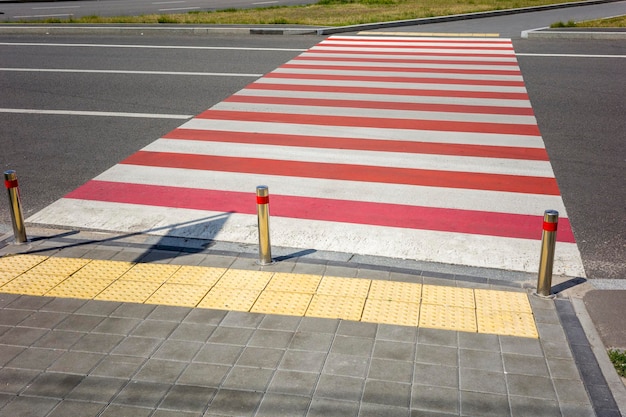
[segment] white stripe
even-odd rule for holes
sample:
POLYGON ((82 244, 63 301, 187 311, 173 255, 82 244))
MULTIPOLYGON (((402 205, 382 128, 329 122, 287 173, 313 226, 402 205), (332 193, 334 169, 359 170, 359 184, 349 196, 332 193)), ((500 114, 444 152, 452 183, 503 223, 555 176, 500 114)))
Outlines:
POLYGON ((47 69, 25 68, 0 68, 0 71, 19 72, 31 72, 54 73, 85 73, 108 74, 121 74, 144 75, 160 75, 193 76, 215 76, 238 77, 252 77, 256 78, 262 76, 263 74, 228 73, 187 72, 157 71, 145 71, 123 70, 98 70, 76 69, 47 69))
POLYGON ((95 178, 95 180, 150 185, 242 192, 251 192, 259 184, 268 185, 273 195, 296 196, 417 206, 528 215, 539 215, 545 211, 546 207, 557 210, 561 219, 567 217, 564 205, 560 196, 464 189, 443 188, 397 184, 363 182, 268 175, 198 170, 118 164, 95 178))
POLYGON ((362 47, 356 48, 348 46, 344 47, 327 47, 322 45, 311 48, 311 50, 318 51, 330 51, 345 52, 358 50, 360 52, 376 53, 377 52, 395 53, 426 54, 438 53, 453 54, 459 56, 467 56, 483 54, 509 56, 513 56, 514 52, 512 49, 508 50, 484 50, 462 49, 446 49, 444 50, 436 48, 391 48, 384 46, 377 47, 375 46, 362 47))
POLYGON ((549 161, 537 161, 459 156, 367 151, 297 147, 200 141, 167 139, 160 139, 144 147, 143 151, 220 156, 227 157, 258 158, 276 161, 294 161, 320 163, 358 165, 415 169, 512 175, 520 175, 553 178, 553 173, 549 161))
POLYGON ((501 46, 501 44, 511 44, 511 39, 505 38, 497 38, 483 39, 472 37, 456 37, 452 40, 447 39, 434 42, 432 37, 428 37, 400 36, 391 38, 389 37, 382 38, 378 36, 352 36, 336 35, 329 38, 325 41, 360 41, 364 40, 375 41, 379 41, 383 39, 387 40, 392 39, 395 41, 424 42, 432 42, 438 45, 443 46, 456 42, 463 41, 470 41, 477 44, 481 44, 492 43, 501 46))
POLYGON ((183 120, 190 119, 193 115, 160 114, 142 113, 107 112, 93 111, 81 111, 59 110, 29 109, 22 109, 0 108, 0 113, 29 114, 61 115, 82 116, 122 117, 137 118, 175 119, 179 119, 183 120))
POLYGON ((315 125, 262 122, 252 122, 237 120, 216 120, 195 118, 180 126, 185 129, 220 130, 236 132, 256 133, 284 134, 329 137, 336 137, 387 140, 460 144, 538 148, 544 149, 542 136, 492 134, 486 133, 460 132, 445 132, 421 130, 369 128, 315 125))
MULTIPOLYGON (((517 239, 465 234, 297 219, 291 219, 272 216, 272 243, 277 246, 342 252, 444 263, 523 271, 536 273, 539 265, 540 241, 528 239, 517 239)), ((68 199, 61 199, 26 220, 32 223, 130 233, 139 232, 157 235, 187 237, 253 244, 258 244, 256 215, 180 209, 68 199)), ((584 277, 585 273, 576 244, 557 242, 553 274, 584 277)))
POLYGON ((505 63, 516 64, 517 60, 515 56, 507 57, 478 57, 456 56, 447 56, 420 54, 408 55, 393 55, 370 53, 334 53, 318 51, 314 52, 305 52, 298 57, 333 58, 345 58, 369 60, 376 59, 393 62, 395 60, 414 60, 418 61, 423 60, 447 62, 453 63, 456 61, 467 61, 467 60, 483 62, 487 66, 490 62, 495 63, 505 63))
POLYGON ((378 82, 358 80, 355 81, 345 80, 311 79, 262 77, 255 82, 259 83, 280 84, 287 85, 328 86, 369 88, 408 89, 419 89, 449 91, 464 91, 487 92, 512 93, 526 93, 525 87, 488 86, 464 84, 447 84, 425 83, 378 82))
POLYGON ((351 76, 370 77, 386 77, 393 78, 397 77, 416 78, 434 78, 462 80, 468 80, 471 85, 471 80, 507 81, 516 82, 523 82, 522 75, 503 75, 481 74, 462 74, 439 72, 412 72, 378 71, 355 70, 347 68, 342 70, 332 69, 287 68, 279 68, 271 73, 299 74, 308 75, 308 74, 319 75, 351 76))
POLYGON ((327 45, 348 45, 357 47, 378 46, 392 47, 405 46, 413 46, 417 48, 427 46, 444 50, 452 48, 460 48, 467 50, 473 48, 480 48, 483 50, 486 48, 506 48, 512 51, 513 47, 510 42, 498 42, 484 41, 460 42, 461 38, 443 42, 433 40, 423 39, 390 40, 369 39, 366 43, 364 39, 351 39, 329 38, 319 43, 316 47, 323 47, 327 45))
POLYGON ((507 107, 524 108, 532 108, 529 100, 486 99, 456 97, 416 96, 380 94, 344 93, 284 90, 243 89, 232 95, 234 96, 279 97, 310 99, 349 100, 364 101, 421 104, 441 104, 475 106, 507 107))
MULTIPOLYGON (((0 42, 0 46, 34 46, 57 47, 78 47, 111 48, 148 49, 170 49, 193 50, 205 50, 248 51, 280 51, 299 52, 306 51, 306 49, 280 48, 268 48, 246 47, 226 47, 204 46, 187 46, 165 45, 149 45, 127 44, 101 44, 79 43, 39 43, 31 42, 27 43, 23 42, 0 42)), ((125 29, 141 29, 141 27, 134 27, 130 26, 125 29)))
POLYGON ((391 62, 361 61, 343 61, 321 60, 304 60, 295 58, 287 63, 291 65, 312 66, 337 66, 350 68, 351 67, 377 67, 400 68, 427 69, 437 70, 438 69, 450 69, 454 70, 459 69, 467 70, 484 71, 500 70, 507 71, 519 71, 518 65, 503 65, 496 68, 491 65, 479 65, 447 63, 438 64, 430 63, 391 62))
POLYGON ((262 103, 221 102, 214 106, 211 110, 268 113, 275 113, 322 116, 356 117, 382 119, 395 119, 441 121, 512 124, 536 125, 535 116, 466 113, 446 112, 411 111, 376 109, 321 106, 310 106, 293 104, 285 105, 262 103))

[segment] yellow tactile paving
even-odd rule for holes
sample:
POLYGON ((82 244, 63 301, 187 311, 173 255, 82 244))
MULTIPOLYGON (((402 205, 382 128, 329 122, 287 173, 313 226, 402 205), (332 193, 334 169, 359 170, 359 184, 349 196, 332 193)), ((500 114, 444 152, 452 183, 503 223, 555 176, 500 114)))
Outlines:
POLYGON ((477 289, 474 291, 477 310, 504 311, 518 312, 531 314, 532 310, 527 295, 524 293, 516 293, 491 290, 477 289))
POLYGON ((165 283, 160 287, 145 302, 149 304, 157 304, 177 306, 195 307, 202 299, 207 294, 208 290, 206 286, 199 285, 173 284, 165 283))
POLYGON ((94 298, 97 300, 118 301, 125 302, 144 303, 161 285, 160 283, 147 281, 129 281, 120 279, 115 281, 98 295, 94 298))
POLYGON ((335 295, 315 294, 312 299, 308 309, 304 315, 308 317, 316 317, 359 321, 361 318, 366 298, 341 296, 335 295))
POLYGON ((108 279, 112 281, 118 278, 132 268, 135 264, 131 262, 97 260, 93 260, 72 275, 72 277, 79 277, 83 279, 108 279))
POLYGON ((164 264, 149 264, 27 255, 15 255, 0 258, 0 292, 142 303, 150 303, 262 313, 328 318, 462 331, 537 338, 538 335, 527 293, 519 292, 462 288, 389 281, 312 275, 164 264))
POLYGON ((321 280, 321 276, 305 274, 275 273, 267 286, 267 290, 299 293, 314 294, 318 287, 321 280))
POLYGON ((163 283, 177 271, 182 267, 180 265, 160 264, 155 264, 143 263, 141 264, 136 264, 119 278, 122 280, 135 281, 141 281, 157 283, 163 283))
POLYGON ((392 301, 368 298, 365 304, 362 316, 360 321, 368 322, 392 324, 408 326, 418 326, 419 322, 420 306, 418 303, 397 301, 392 301))
POLYGON ((398 301, 414 303, 420 303, 422 288, 421 284, 401 282, 383 281, 374 280, 371 284, 368 296, 369 299, 373 299, 393 301, 398 301))
POLYGON ((237 270, 230 269, 225 272, 216 285, 216 287, 228 288, 247 289, 257 290, 259 292, 265 288, 272 277, 274 273, 263 271, 237 270))
POLYGON ((167 283, 176 284, 201 285, 210 287, 214 286, 226 271, 226 268, 205 267, 191 266, 183 266, 175 272, 167 281, 167 283))
POLYGON ((457 307, 445 305, 422 304, 420 312, 419 325, 421 327, 471 332, 477 332, 477 327, 475 310, 470 308, 457 307))
POLYGON ((86 279, 83 277, 79 277, 71 276, 44 294, 47 296, 73 298, 90 299, 94 298, 109 286, 115 279, 86 279))
POLYGON ((452 307, 471 308, 471 309, 475 308, 474 293, 472 289, 467 288, 449 287, 445 286, 423 285, 422 290, 422 303, 426 304, 448 306, 452 307))
POLYGON ((18 274, 25 272, 40 263, 44 261, 49 258, 47 256, 33 255, 11 255, 0 258, 0 271, 14 272, 18 274))
POLYGON ((312 294, 293 292, 273 291, 267 290, 262 292, 250 311, 256 313, 304 316, 308 308, 313 296, 312 294))
POLYGON ((494 334, 516 336, 534 338, 538 338, 538 334, 532 314, 506 311, 500 311, 496 314, 477 314, 477 331, 480 333, 489 333, 494 334))
POLYGON ((219 287, 215 286, 200 302, 196 307, 226 310, 243 311, 250 311, 250 310, 258 298, 261 292, 260 290, 235 288, 219 287))
POLYGON ((322 294, 335 296, 352 297, 366 297, 368 293, 371 282, 371 280, 358 278, 352 278, 348 279, 344 278, 324 276, 321 281, 316 292, 318 294, 322 294))

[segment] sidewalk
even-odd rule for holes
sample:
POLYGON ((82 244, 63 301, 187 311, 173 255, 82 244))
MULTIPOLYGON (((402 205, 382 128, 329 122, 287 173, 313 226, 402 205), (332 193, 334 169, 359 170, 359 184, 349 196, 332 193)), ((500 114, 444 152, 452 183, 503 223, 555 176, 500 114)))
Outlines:
POLYGON ((0 416, 304 416, 619 416, 625 389, 610 365, 580 298, 587 283, 575 280, 554 283, 557 290, 566 289, 554 300, 532 296, 532 275, 332 253, 274 248, 274 265, 259 267, 255 247, 216 242, 137 235, 118 236, 91 232, 69 232, 41 229, 30 232, 31 241, 24 245, 10 244, 12 237, 6 235, 2 255, 22 253, 26 256, 2 258, 0 298, 0 416), (208 289, 234 289, 239 298, 224 297, 207 309, 208 289), (240 302, 260 276, 266 277, 256 295, 245 306, 240 302), (356 304, 357 315, 338 309, 356 304), (318 283, 308 289, 289 285, 318 283), (67 298, 32 294, 60 294, 67 298), (304 310, 297 302, 304 297, 304 310))

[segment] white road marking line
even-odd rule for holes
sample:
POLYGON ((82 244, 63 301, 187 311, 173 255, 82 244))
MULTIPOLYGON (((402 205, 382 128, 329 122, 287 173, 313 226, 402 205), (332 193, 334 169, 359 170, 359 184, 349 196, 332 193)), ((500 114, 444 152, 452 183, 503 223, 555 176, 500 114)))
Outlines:
POLYGON ((83 111, 61 110, 31 109, 22 109, 0 108, 0 113, 27 114, 59 115, 80 116, 90 116, 113 117, 145 118, 168 119, 175 119, 186 120, 192 118, 192 115, 163 114, 145 113, 110 112, 96 111, 83 111))
POLYGON ((193 50, 215 50, 238 51, 268 51, 291 52, 300 52, 308 50, 306 49, 276 48, 233 47, 189 46, 161 45, 143 45, 131 44, 127 45, 123 44, 100 44, 78 43, 70 43, 66 44, 60 43, 37 43, 15 42, 0 42, 0 46, 34 46, 57 47, 86 47, 109 48, 122 48, 153 49, 170 49, 193 50))
POLYGON ((30 68, 0 68, 0 71, 17 72, 37 72, 60 73, 85 73, 108 74, 120 74, 143 75, 161 75, 192 76, 205 76, 248 77, 256 78, 261 76, 264 74, 226 73, 194 72, 157 71, 145 71, 123 70, 99 70, 77 69, 52 69, 30 68))

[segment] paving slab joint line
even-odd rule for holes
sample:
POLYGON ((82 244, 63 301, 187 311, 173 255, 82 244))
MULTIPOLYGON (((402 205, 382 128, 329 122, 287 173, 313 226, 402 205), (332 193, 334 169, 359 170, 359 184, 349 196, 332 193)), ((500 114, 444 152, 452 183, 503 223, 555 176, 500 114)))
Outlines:
POLYGON ((570 301, 590 344, 591 348, 610 389, 621 414, 626 417, 626 387, 617 373, 607 354, 607 350, 602 341, 587 311, 582 299, 578 298, 571 298, 570 301))

